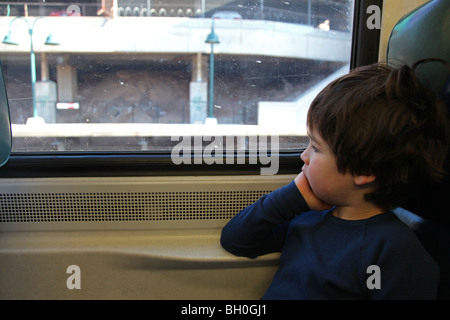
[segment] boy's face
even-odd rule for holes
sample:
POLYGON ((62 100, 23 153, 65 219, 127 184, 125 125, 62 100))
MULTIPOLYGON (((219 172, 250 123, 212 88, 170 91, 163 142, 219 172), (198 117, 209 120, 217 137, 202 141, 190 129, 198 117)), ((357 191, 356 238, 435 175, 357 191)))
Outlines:
POLYGON ((316 197, 329 204, 339 206, 345 206, 351 203, 352 190, 355 188, 354 177, 349 173, 343 174, 338 172, 335 155, 332 152, 327 144, 316 131, 308 131, 310 142, 306 150, 302 153, 301 158, 304 162, 303 171, 316 197))

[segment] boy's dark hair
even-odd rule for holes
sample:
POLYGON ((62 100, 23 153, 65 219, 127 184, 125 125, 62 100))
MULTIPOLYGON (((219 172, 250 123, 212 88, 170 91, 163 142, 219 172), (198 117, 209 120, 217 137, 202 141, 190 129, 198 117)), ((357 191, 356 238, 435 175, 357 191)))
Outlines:
POLYGON ((319 133, 328 144, 335 155, 339 172, 360 175, 375 175, 376 190, 365 195, 367 200, 387 211, 401 205, 411 184, 416 181, 437 180, 443 177, 444 173, 443 165, 448 148, 449 134, 447 113, 445 107, 436 95, 421 85, 415 73, 416 64, 412 67, 404 66, 398 69, 393 69, 380 64, 376 64, 355 69, 348 74, 332 82, 320 92, 310 106, 307 119, 309 129, 319 133))

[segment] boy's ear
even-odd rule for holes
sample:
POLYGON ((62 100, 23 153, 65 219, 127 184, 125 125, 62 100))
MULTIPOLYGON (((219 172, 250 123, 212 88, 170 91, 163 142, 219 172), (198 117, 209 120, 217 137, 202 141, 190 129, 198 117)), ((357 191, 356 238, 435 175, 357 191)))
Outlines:
POLYGON ((376 176, 374 175, 355 175, 354 177, 354 181, 356 185, 361 186, 374 182, 376 180, 376 176))

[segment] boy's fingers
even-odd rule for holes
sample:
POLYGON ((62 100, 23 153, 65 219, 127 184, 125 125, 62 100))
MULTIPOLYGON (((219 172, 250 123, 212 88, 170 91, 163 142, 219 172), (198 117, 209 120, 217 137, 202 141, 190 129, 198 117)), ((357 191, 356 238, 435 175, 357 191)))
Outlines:
POLYGON ((295 179, 295 184, 296 182, 297 187, 307 203, 310 208, 310 209, 319 211, 326 210, 332 208, 332 206, 326 203, 320 199, 316 197, 306 177, 302 171, 295 179))

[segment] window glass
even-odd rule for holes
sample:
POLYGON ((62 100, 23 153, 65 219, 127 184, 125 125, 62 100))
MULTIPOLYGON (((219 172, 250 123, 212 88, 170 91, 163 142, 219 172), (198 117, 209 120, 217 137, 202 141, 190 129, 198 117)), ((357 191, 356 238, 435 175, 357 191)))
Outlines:
POLYGON ((208 0, 91 0, 67 2, 48 1, 0 2, 0 56, 3 66, 11 111, 14 152, 91 151, 171 151, 189 141, 192 146, 209 146, 215 141, 214 149, 225 145, 226 137, 235 137, 234 146, 240 150, 251 149, 253 137, 272 143, 276 141, 280 150, 292 150, 304 147, 308 140, 306 136, 306 112, 314 96, 332 79, 348 71, 351 51, 353 0, 300 0, 290 1, 268 0, 242 1, 208 0))

